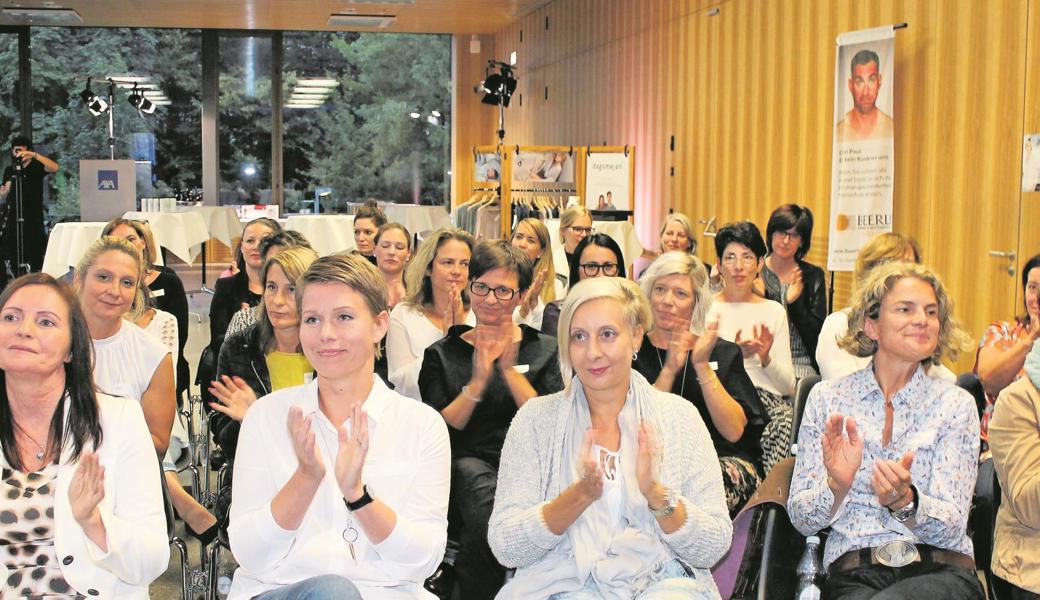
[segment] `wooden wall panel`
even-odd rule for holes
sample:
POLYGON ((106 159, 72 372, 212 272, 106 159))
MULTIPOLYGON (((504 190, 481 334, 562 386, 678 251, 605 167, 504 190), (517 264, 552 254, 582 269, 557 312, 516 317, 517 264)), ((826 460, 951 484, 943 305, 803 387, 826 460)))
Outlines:
MULTIPOLYGON (((995 0, 984 2, 917 0, 704 0, 556 0, 494 34, 500 59, 517 49, 524 102, 507 110, 507 141, 511 144, 637 144, 637 228, 644 245, 654 246, 659 218, 672 207, 698 220, 715 216, 720 223, 749 217, 763 227, 770 211, 782 202, 798 202, 812 207, 818 226, 809 260, 825 265, 829 208, 835 40, 838 33, 906 21, 909 27, 896 33, 896 102, 895 229, 919 238, 927 261, 943 275, 957 302, 957 313, 976 337, 988 321, 1014 312, 1015 286, 1004 261, 987 257, 988 250, 1019 248, 1021 253, 1035 252, 1040 241, 1035 233, 1019 234, 1019 225, 1040 215, 1040 194, 1021 194, 1018 189, 1022 128, 1040 132, 1039 106, 1040 96, 1035 85, 1027 90, 1027 38, 1031 74, 1040 72, 1038 0, 995 0)), ((850 276, 838 274, 835 303, 844 306, 850 294, 850 276)), ((702 258, 714 260, 711 238, 700 238, 702 258)), ((972 362, 967 357, 954 367, 964 371, 972 362)))
MULTIPOLYGON (((1028 16, 1028 39, 1027 60, 1024 72, 1026 78, 1023 123, 1023 135, 1040 132, 1040 83, 1037 79, 1040 70, 1040 3, 1034 1, 1030 5, 1028 16)), ((1040 253, 1040 193, 1036 192, 1021 193, 1022 198, 1019 216, 1020 229, 1016 275, 1016 298, 1014 306, 1015 314, 1024 314, 1024 298, 1021 283, 1021 270, 1028 259, 1032 256, 1040 253)), ((1009 161, 1021 161, 1021 155, 1010 151, 1007 157, 1009 161)))
POLYGON ((495 130, 497 126, 497 114, 493 107, 480 103, 482 97, 473 91, 474 86, 483 79, 487 61, 494 56, 495 37, 488 35, 479 36, 481 43, 481 53, 470 54, 471 36, 457 35, 453 38, 452 68, 454 85, 453 89, 451 126, 452 130, 452 160, 451 197, 453 206, 470 198, 474 165, 473 146, 496 143, 495 130))

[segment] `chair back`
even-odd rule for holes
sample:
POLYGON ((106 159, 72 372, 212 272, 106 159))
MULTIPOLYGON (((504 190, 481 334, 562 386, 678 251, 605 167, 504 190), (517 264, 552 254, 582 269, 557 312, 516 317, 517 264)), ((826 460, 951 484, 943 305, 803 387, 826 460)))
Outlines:
POLYGON ((791 440, 792 448, 797 442, 800 425, 804 412, 808 397, 813 387, 821 381, 821 376, 813 374, 800 379, 797 385, 794 400, 791 440))

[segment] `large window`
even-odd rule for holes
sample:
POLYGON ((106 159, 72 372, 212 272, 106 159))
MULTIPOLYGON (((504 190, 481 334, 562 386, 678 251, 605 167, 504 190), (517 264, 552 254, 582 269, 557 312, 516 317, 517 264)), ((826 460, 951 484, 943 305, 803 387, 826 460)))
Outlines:
POLYGON ((299 200, 322 194, 322 210, 334 212, 343 208, 343 204, 373 198, 392 202, 442 204, 448 199, 450 152, 451 74, 451 37, 441 35, 336 32, 288 32, 284 34, 283 99, 283 149, 286 210, 310 205, 299 200), (325 94, 316 91, 327 85, 325 94))
POLYGON ((3 145, 3 158, 0 162, 1 169, 11 162, 6 150, 10 147, 9 143, 10 139, 19 134, 21 125, 20 120, 18 98, 16 94, 19 81, 18 67, 19 63, 18 34, 14 33, 8 33, 0 32, 0 131, 4 132, 7 137, 0 140, 3 145))
POLYGON ((220 64, 219 93, 220 204, 265 204, 271 201, 271 159, 272 152, 271 123, 271 40, 269 36, 221 35, 219 45, 220 64))
POLYGON ((51 178, 50 215, 53 220, 79 217, 79 159, 110 158, 108 113, 92 117, 80 97, 88 76, 93 76, 92 90, 102 98, 108 95, 107 77, 138 77, 146 79, 140 92, 157 101, 154 113, 148 115, 129 104, 130 90, 116 87, 112 109, 114 154, 116 158, 133 158, 137 163, 137 196, 170 195, 202 186, 201 131, 201 38, 198 30, 32 27, 33 138, 36 145, 60 163, 62 169, 51 178), (162 94, 170 101, 160 100, 162 94))

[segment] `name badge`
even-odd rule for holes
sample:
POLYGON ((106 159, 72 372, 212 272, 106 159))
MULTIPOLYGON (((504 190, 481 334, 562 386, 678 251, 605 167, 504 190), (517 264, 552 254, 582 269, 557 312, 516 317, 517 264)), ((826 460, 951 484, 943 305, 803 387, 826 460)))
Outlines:
POLYGON ((522 365, 514 365, 514 370, 519 373, 522 374, 526 373, 530 370, 530 366, 526 364, 522 365))
POLYGON ((710 368, 714 371, 718 371, 718 365, 717 361, 710 361, 708 364, 710 368))
POLYGON ((152 290, 151 293, 152 297, 155 298, 160 297, 165 295, 165 289, 160 289, 156 290, 152 290))

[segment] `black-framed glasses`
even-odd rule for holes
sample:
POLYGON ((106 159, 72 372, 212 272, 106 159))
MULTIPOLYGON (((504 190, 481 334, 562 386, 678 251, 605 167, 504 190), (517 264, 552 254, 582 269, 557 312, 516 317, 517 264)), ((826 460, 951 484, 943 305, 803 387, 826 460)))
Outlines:
POLYGON ((588 235, 592 234, 595 230, 594 228, 590 227, 570 226, 569 228, 576 233, 581 234, 588 235))
POLYGON ((603 263, 587 262, 579 265, 582 269, 585 275, 589 277, 594 277, 598 275, 601 270, 604 275, 610 277, 617 276, 619 264, 609 262, 603 263))
POLYGON ((470 292, 477 296, 484 297, 493 292, 496 299, 503 301, 507 301, 512 299, 517 294, 518 290, 503 286, 493 288, 482 282, 476 281, 472 281, 469 286, 470 292))

